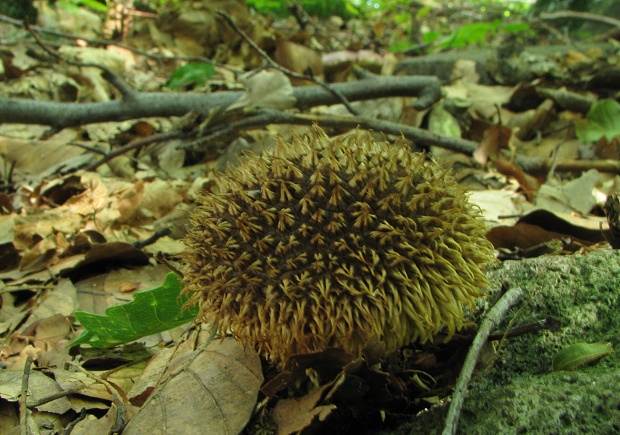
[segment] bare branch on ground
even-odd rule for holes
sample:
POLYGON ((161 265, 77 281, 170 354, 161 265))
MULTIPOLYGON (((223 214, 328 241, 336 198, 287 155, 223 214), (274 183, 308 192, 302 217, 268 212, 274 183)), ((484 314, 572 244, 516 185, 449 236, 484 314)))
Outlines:
MULTIPOLYGON (((217 92, 210 94, 162 92, 135 92, 129 100, 124 98, 105 102, 83 103, 69 103, 31 100, 14 98, 0 98, 0 118, 5 123, 39 124, 48 125, 57 130, 64 128, 100 122, 121 121, 146 117, 161 117, 182 116, 192 111, 207 114, 214 110, 223 110, 241 97, 245 93, 233 91, 229 92, 217 92)), ((388 97, 419 97, 413 106, 419 110, 429 107, 440 98, 440 82, 435 76, 400 76, 398 77, 382 77, 332 85, 332 88, 346 96, 349 101, 356 101, 388 97)), ((302 110, 321 105, 337 104, 342 101, 321 86, 295 87, 293 95, 296 99, 296 107, 302 110)))

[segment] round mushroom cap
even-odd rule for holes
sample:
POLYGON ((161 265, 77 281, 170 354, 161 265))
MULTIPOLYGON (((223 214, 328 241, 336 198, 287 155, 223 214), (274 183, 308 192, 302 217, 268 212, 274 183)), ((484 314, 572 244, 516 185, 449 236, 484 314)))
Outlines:
POLYGON ((389 352, 411 343, 431 341, 442 330, 450 336, 464 325, 465 307, 472 307, 488 283, 482 269, 493 260, 493 247, 485 238, 485 226, 463 189, 444 168, 406 146, 375 141, 369 132, 359 130, 332 140, 316 125, 309 133, 288 143, 279 138, 273 152, 244 156, 240 164, 219 175, 219 192, 201 195, 188 232, 182 267, 186 291, 192 293, 192 301, 200 303, 200 320, 216 326, 221 334, 230 333, 272 362, 281 363, 294 354, 318 351, 336 346, 357 356, 372 338, 381 341, 389 352))

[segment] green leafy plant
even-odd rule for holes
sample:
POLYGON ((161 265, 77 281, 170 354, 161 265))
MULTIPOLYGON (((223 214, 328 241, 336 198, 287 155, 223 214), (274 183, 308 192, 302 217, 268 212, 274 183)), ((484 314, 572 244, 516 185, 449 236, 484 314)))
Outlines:
MULTIPOLYGON (((426 44, 433 44, 436 49, 449 49, 466 47, 466 46, 483 42, 489 37, 498 32, 511 33, 517 33, 531 31, 530 25, 526 23, 513 23, 502 25, 501 20, 496 20, 492 22, 484 22, 465 25, 446 36, 442 38, 442 33, 438 31, 434 31, 428 32, 423 35, 423 42, 426 44)), ((400 43, 390 47, 390 50, 396 52, 407 50, 414 45, 408 42, 406 43, 400 43)))
POLYGON ((596 142, 604 136, 609 140, 620 135, 620 103, 612 99, 601 99, 593 104, 587 114, 587 119, 577 123, 576 130, 576 135, 578 139, 585 143, 596 142))
POLYGON ((215 73, 213 65, 208 63, 189 63, 182 66, 175 71, 165 86, 171 89, 176 89, 190 85, 199 86, 204 85, 209 78, 213 77, 215 73))
MULTIPOLYGON (((359 16, 369 9, 375 9, 382 8, 382 1, 364 2, 349 0, 302 0, 299 3, 306 12, 312 16, 317 16, 321 18, 332 16, 339 16, 343 18, 349 18, 359 16)), ((247 5, 262 14, 270 14, 278 16, 286 16, 291 15, 287 5, 291 2, 279 0, 247 0, 247 5)))
POLYGON ((63 0, 58 3, 59 7, 76 12, 79 8, 79 6, 84 6, 99 12, 108 12, 109 6, 96 0, 63 0))
POLYGON ((74 315, 86 330, 75 340, 70 345, 88 344, 94 347, 110 347, 130 342, 145 336, 168 330, 192 321, 198 313, 198 307, 184 308, 189 297, 180 295, 182 287, 179 276, 170 272, 161 286, 133 294, 134 301, 110 307, 106 311, 106 315, 100 315, 79 311, 74 315))
POLYGON ((468 24, 461 27, 453 32, 436 45, 440 48, 460 48, 465 46, 483 41, 488 36, 497 30, 501 24, 501 20, 496 20, 492 22, 483 22, 468 24))

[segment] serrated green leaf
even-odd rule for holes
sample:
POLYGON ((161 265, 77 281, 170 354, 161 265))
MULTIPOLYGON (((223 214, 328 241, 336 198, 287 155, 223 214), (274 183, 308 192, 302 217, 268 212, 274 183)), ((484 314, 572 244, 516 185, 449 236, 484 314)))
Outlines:
POLYGON ((587 120, 578 124, 576 128, 576 135, 578 139, 585 143, 592 142, 596 142, 603 136, 610 140, 617 136, 620 136, 620 103, 612 99, 601 99, 593 104, 587 115, 587 120))
POLYGON ((215 73, 214 66, 208 63, 188 63, 175 70, 170 79, 166 84, 166 87, 173 89, 177 89, 185 85, 194 84, 198 86, 204 85, 209 78, 213 77, 215 73))
POLYGON ((79 311, 74 314, 86 330, 75 340, 70 345, 88 344, 94 347, 111 347, 133 341, 145 336, 168 330, 192 321, 198 313, 198 307, 185 308, 184 304, 188 301, 188 296, 181 296, 182 287, 179 276, 170 272, 161 286, 148 290, 138 292, 133 295, 134 301, 110 307, 106 311, 106 315, 100 315, 79 311))

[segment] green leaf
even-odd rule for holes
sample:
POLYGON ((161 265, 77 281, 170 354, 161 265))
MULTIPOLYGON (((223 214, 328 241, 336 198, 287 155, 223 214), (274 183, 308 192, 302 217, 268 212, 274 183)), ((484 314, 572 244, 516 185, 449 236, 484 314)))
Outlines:
POLYGON ((455 138, 461 138, 461 129, 457 120, 441 105, 436 105, 431 111, 429 115, 429 123, 428 130, 434 133, 445 136, 455 138))
POLYGON ((64 9, 72 13, 76 13, 79 12, 79 7, 72 1, 60 1, 58 4, 59 7, 64 9))
POLYGON ((409 49, 415 46, 414 45, 414 44, 408 41, 403 41, 398 43, 397 43, 389 47, 389 50, 394 53, 398 53, 409 49))
POLYGON ((400 24, 407 23, 411 21, 411 14, 408 12, 397 13, 393 18, 396 24, 400 24))
POLYGON ((423 34, 423 43, 428 44, 432 43, 438 39, 441 35, 441 32, 437 31, 430 31, 423 34))
POLYGON ((568 370, 572 370, 584 364, 595 360, 612 353, 613 351, 611 342, 592 343, 581 342, 575 343, 559 351, 553 359, 552 364, 553 371, 568 370))
POLYGON ((529 23, 514 23, 503 26, 501 29, 502 32, 511 33, 517 33, 532 29, 529 23))
POLYGON ((445 48, 458 48, 482 41, 488 35, 496 30, 501 25, 501 21, 497 20, 493 22, 482 22, 465 25, 446 37, 442 42, 438 44, 438 47, 445 48))
POLYGON ((59 2, 59 6, 64 9, 68 10, 73 13, 79 11, 79 6, 85 6, 94 10, 102 12, 107 12, 110 7, 95 0, 64 0, 59 2))
POLYGON ((188 296, 181 296, 182 287, 179 276, 169 272, 162 286, 133 294, 134 301, 110 307, 106 311, 106 315, 100 315, 79 311, 75 312, 76 317, 86 330, 69 346, 88 344, 94 347, 110 347, 133 341, 145 336, 168 330, 192 321, 198 313, 198 307, 185 308, 188 296))
POLYGON ((592 142, 596 142, 603 136, 610 140, 617 136, 620 136, 620 103, 612 99, 601 99, 592 105, 587 115, 587 120, 576 125, 576 135, 578 139, 585 143, 592 142))
POLYGON ((213 77, 215 73, 214 66, 209 63, 189 63, 177 69, 172 75, 170 79, 166 84, 166 87, 173 89, 177 89, 186 85, 193 84, 200 86, 204 85, 207 79, 213 77))
POLYGON ((99 2, 95 0, 79 0, 75 2, 77 3, 75 4, 86 6, 94 10, 97 10, 101 12, 107 12, 109 8, 108 6, 99 2))
POLYGON ((432 8, 429 6, 425 6, 421 8, 420 8, 416 14, 416 18, 420 19, 423 18, 431 12, 432 12, 432 8))

